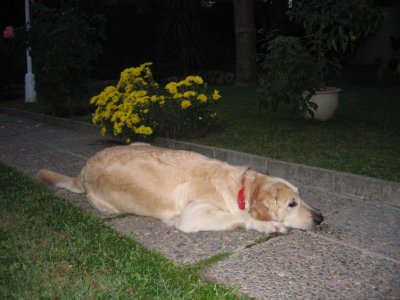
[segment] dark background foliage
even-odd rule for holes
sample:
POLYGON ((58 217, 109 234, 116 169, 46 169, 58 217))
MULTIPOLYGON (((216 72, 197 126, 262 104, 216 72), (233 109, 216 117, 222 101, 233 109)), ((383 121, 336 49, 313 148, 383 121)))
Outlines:
MULTIPOLYGON (((104 33, 105 39, 102 43, 103 51, 91 75, 95 78, 104 79, 117 78, 124 67, 137 65, 146 61, 153 61, 156 75, 158 70, 167 72, 166 76, 175 75, 186 75, 197 70, 217 70, 234 71, 235 59, 235 44, 233 10, 232 1, 216 1, 212 8, 205 7, 200 0, 154 0, 150 1, 140 0, 114 0, 110 1, 102 0, 97 1, 93 0, 44 0, 36 1, 32 8, 36 5, 44 5, 50 9, 55 9, 78 4, 89 18, 95 15, 101 15, 107 20, 104 33)), ((287 30, 286 18, 276 18, 277 13, 272 11, 285 12, 287 1, 274 1, 274 7, 261 1, 256 1, 256 18, 257 28, 287 30)), ((24 5, 23 1, 7 3, 7 9, 2 9, 0 22, 1 28, 11 24, 15 26, 24 26, 24 5)), ((22 78, 25 70, 21 70, 22 78)))
MULTIPOLYGON (((32 1, 32 33, 31 38, 33 59, 40 97, 50 95, 52 99, 48 99, 56 110, 70 110, 77 94, 85 87, 84 81, 88 79, 103 80, 116 79, 124 68, 138 65, 147 61, 154 62, 153 69, 156 79, 161 82, 172 76, 182 77, 191 73, 199 73, 210 70, 235 71, 236 48, 235 35, 234 4, 242 0, 217 0, 211 8, 204 4, 208 1, 196 0, 38 0, 32 1), (60 101, 66 102, 61 107, 57 107, 60 101), (61 96, 56 98, 54 92, 61 96)), ((265 1, 254 0, 255 30, 263 29, 264 33, 275 32, 286 35, 300 36, 304 33, 299 27, 289 22, 285 13, 288 8, 288 0, 265 1)), ((0 92, 5 90, 1 87, 16 83, 23 84, 25 57, 22 46, 17 50, 11 49, 17 41, 1 41, 0 50, 0 92)), ((24 1, 8 1, 2 3, 0 22, 1 29, 9 25, 24 27, 24 1)), ((391 4, 394 0, 375 0, 380 5, 391 4)))
POLYGON ((34 57, 33 64, 36 74, 36 84, 38 92, 38 97, 49 104, 57 114, 64 114, 77 113, 73 110, 79 109, 78 100, 85 92, 88 86, 86 82, 102 50, 101 42, 104 38, 103 34, 105 19, 99 15, 89 16, 79 7, 78 3, 68 2, 57 8, 52 8, 38 2, 33 6, 31 28, 26 39, 31 46, 32 57, 34 57))

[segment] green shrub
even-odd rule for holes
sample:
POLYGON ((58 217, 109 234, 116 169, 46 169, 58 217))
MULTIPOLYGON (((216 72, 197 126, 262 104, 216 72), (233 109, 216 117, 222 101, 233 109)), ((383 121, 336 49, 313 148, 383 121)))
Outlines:
POLYGON ((278 36, 269 42, 265 55, 265 58, 262 65, 264 71, 263 76, 263 81, 258 90, 258 97, 260 106, 270 106, 275 113, 279 106, 286 105, 290 107, 295 113, 309 111, 315 104, 309 101, 312 95, 315 94, 314 90, 315 84, 318 78, 316 66, 310 54, 301 42, 299 38, 288 36, 278 36), (303 97, 303 91, 310 91, 309 97, 303 97))
POLYGON ((354 53, 358 45, 364 42, 378 30, 381 25, 383 17, 381 10, 376 7, 373 0, 309 0, 305 1, 293 1, 293 8, 288 12, 289 19, 298 25, 302 26, 305 32, 304 38, 306 42, 308 49, 312 56, 318 67, 317 71, 319 76, 319 81, 314 88, 322 88, 326 87, 326 79, 331 71, 339 72, 347 56, 354 53))
POLYGON ((102 50, 100 43, 103 37, 104 19, 98 16, 90 17, 78 6, 77 2, 62 2, 61 8, 50 8, 38 1, 33 6, 32 24, 29 34, 29 39, 32 49, 32 53, 37 90, 39 99, 49 103, 55 114, 66 114, 73 113, 77 104, 86 90, 87 80, 93 65, 102 50))

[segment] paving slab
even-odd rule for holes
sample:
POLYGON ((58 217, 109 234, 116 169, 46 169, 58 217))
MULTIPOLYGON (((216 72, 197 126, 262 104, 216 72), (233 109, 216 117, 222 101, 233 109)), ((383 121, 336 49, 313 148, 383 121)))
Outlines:
POLYGON ((108 225, 125 235, 129 236, 148 247, 161 253, 168 258, 183 264, 196 263, 202 260, 210 258, 218 254, 229 253, 236 251, 256 242, 258 240, 266 237, 265 235, 256 231, 252 231, 238 230, 226 232, 210 232, 184 233, 172 227, 157 219, 132 215, 128 217, 107 222, 108 225))
POLYGON ((82 131, 73 130, 66 128, 58 127, 46 124, 42 122, 23 118, 16 116, 10 116, 1 114, 0 123, 0 136, 11 136, 9 137, 18 136, 22 136, 27 139, 37 142, 50 143, 50 144, 55 141, 72 139, 88 137, 93 137, 93 133, 82 131))
POLYGON ((227 286, 239 288, 240 293, 259 299, 399 299, 400 293, 400 272, 399 263, 372 255, 351 247, 299 231, 293 231, 290 235, 275 238, 236 253, 227 259, 217 263, 206 271, 205 276, 210 280, 221 282, 227 286))
POLYGON ((44 154, 49 151, 49 147, 39 143, 28 140, 22 137, 14 138, 8 138, 6 143, 0 145, 0 158, 3 160, 7 160, 12 161, 16 159, 37 154, 44 154))
POLYGON ((66 152, 72 153, 79 156, 84 157, 86 160, 98 152, 108 147, 114 146, 117 144, 96 136, 97 137, 93 137, 73 138, 55 141, 51 144, 57 149, 61 149, 66 152))
POLYGON ((5 114, 1 114, 0 123, 0 136, 14 136, 31 129, 32 128, 37 128, 43 125, 41 122, 38 122, 23 118, 16 117, 14 116, 10 116, 5 114))
POLYGON ((357 203, 364 201, 364 200, 346 195, 342 195, 334 193, 318 188, 304 185, 293 182, 299 189, 302 199, 309 205, 318 211, 322 212, 325 217, 329 216, 343 210, 356 204, 357 203))
MULTIPOLYGON (((354 182, 354 175, 328 171, 282 162, 271 164, 270 160, 233 151, 162 139, 162 143, 167 147, 195 149, 214 157, 252 164, 253 169, 269 172, 273 170, 278 174, 289 174, 293 183, 299 187, 302 198, 313 207, 324 214, 325 220, 315 232, 291 231, 288 235, 270 238, 256 231, 235 230, 228 232, 204 232, 188 234, 179 231, 156 219, 130 215, 103 215, 91 207, 84 195, 61 190, 55 191, 56 195, 65 198, 78 207, 103 219, 106 224, 125 235, 132 237, 146 246, 159 252, 178 263, 193 264, 221 253, 232 253, 229 257, 209 267, 204 275, 208 278, 231 287, 238 287, 240 292, 259 299, 400 299, 400 204, 396 190, 400 185, 358 176, 354 182), (375 184, 377 192, 370 198, 360 195, 360 190, 371 182, 375 184), (331 178, 340 183, 341 189, 330 189, 331 178), (313 179, 321 174, 323 185, 313 186, 313 179), (351 187, 345 186, 350 182, 357 186, 351 187), (376 195, 385 195, 378 199, 376 195), (356 193, 348 194, 353 189, 356 193)), ((20 116, 9 116, 0 113, 0 160, 33 177, 39 168, 48 168, 70 176, 77 176, 89 156, 106 147, 115 146, 116 142, 102 138, 96 130, 79 130, 79 124, 67 128, 59 127, 63 120, 50 119, 58 126, 46 124, 37 117, 33 121, 20 116)))
POLYGON ((400 261, 400 236, 399 232, 400 224, 400 208, 390 205, 377 202, 367 201, 355 203, 351 207, 328 217, 317 232, 322 235, 345 242, 357 247, 362 248, 381 255, 400 261))
POLYGON ((75 155, 67 153, 66 152, 49 148, 49 150, 45 153, 40 153, 28 154, 19 156, 3 157, 2 155, 2 160, 10 165, 15 167, 19 169, 22 169, 26 172, 34 172, 38 170, 43 168, 47 168, 52 169, 56 171, 60 170, 69 169, 69 166, 82 164, 86 160, 75 155))

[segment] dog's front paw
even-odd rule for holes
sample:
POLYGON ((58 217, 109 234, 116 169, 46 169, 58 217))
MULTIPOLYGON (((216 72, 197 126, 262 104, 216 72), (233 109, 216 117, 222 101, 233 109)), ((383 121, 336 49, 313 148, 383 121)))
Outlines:
POLYGON ((287 233, 287 229, 286 226, 281 223, 277 222, 275 222, 271 221, 270 224, 271 222, 272 229, 271 233, 274 232, 279 233, 283 233, 283 234, 287 233))
POLYGON ((280 233, 285 234, 287 233, 287 229, 286 226, 281 223, 274 221, 270 221, 265 223, 267 223, 265 234, 266 233, 280 233))
POLYGON ((287 228, 281 223, 273 221, 266 221, 268 222, 262 221, 257 221, 256 225, 254 229, 266 233, 275 233, 273 232, 280 233, 285 233, 287 232, 287 228))

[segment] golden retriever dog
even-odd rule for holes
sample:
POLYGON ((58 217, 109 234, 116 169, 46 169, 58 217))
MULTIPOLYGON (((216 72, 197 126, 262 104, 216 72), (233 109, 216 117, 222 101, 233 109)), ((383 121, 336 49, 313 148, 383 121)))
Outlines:
POLYGON ((39 179, 58 188, 63 188, 76 193, 85 193, 90 203, 100 211, 110 213, 128 213, 157 218, 185 232, 232 230, 238 228, 252 229, 265 233, 277 232, 285 233, 288 227, 303 229, 311 229, 322 222, 323 217, 303 202, 296 187, 282 179, 261 174, 243 166, 234 166, 224 162, 206 157, 195 152, 165 149, 141 143, 137 143, 126 146, 118 146, 105 149, 90 158, 81 172, 75 179, 49 170, 42 169, 37 174, 39 179))

